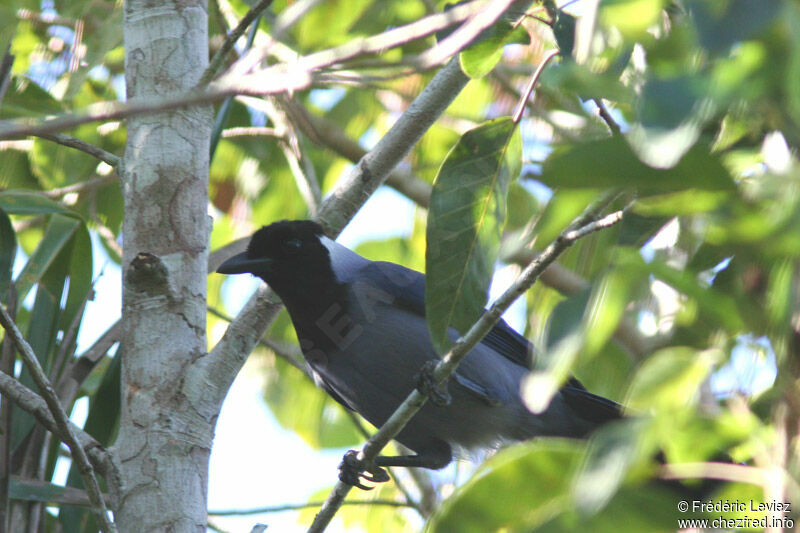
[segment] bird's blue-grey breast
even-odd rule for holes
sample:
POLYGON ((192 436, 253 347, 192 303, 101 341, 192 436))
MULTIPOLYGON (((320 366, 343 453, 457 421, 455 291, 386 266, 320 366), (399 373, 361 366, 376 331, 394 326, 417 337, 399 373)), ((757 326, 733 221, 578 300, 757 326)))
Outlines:
MULTIPOLYGON (((320 226, 310 221, 281 221, 256 231, 246 252, 222 264, 219 273, 251 272, 265 280, 284 301, 294 325, 313 378, 340 403, 356 411, 374 425, 381 426, 418 383, 420 369, 428 362, 437 358, 428 331, 424 314, 424 275, 396 264, 370 261, 325 236, 320 226)), ((426 466, 442 467, 452 459, 452 450, 493 446, 507 440, 520 440, 543 435, 584 437, 597 426, 620 416, 618 404, 588 392, 574 378, 555 396, 547 410, 537 415, 527 410, 520 397, 521 381, 528 371, 530 344, 502 321, 464 359, 447 386, 452 401, 443 407, 428 402, 396 438, 405 446, 432 459, 426 466)))

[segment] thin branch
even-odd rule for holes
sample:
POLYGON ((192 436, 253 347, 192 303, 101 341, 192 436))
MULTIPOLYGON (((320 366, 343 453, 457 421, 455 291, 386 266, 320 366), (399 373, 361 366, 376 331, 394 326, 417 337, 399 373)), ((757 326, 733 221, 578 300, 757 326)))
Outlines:
POLYGON ((62 405, 70 405, 74 401, 80 386, 96 366, 103 358, 111 347, 119 341, 122 329, 121 322, 119 319, 88 349, 79 357, 75 359, 61 377, 56 386, 59 399, 62 405))
MULTIPOLYGON (((167 111, 190 106, 217 102, 235 94, 260 96, 304 89, 310 86, 315 71, 361 55, 382 52, 389 48, 403 44, 411 40, 421 38, 460 22, 480 12, 485 3, 477 0, 454 8, 445 13, 430 16, 408 25, 393 29, 378 35, 353 41, 347 44, 303 57, 291 62, 271 66, 252 74, 246 75, 261 59, 261 55, 252 51, 239 60, 229 72, 201 89, 194 89, 186 92, 157 97, 138 97, 125 102, 103 102, 91 105, 76 113, 62 115, 42 122, 27 119, 7 123, 0 127, 0 139, 46 134, 96 121, 120 119, 134 115, 167 111)), ((490 17, 479 16, 484 25, 490 17)), ((473 31, 479 26, 471 25, 469 30, 473 31)), ((492 14, 495 10, 495 4, 491 4, 492 14)), ((504 0, 504 6, 512 0, 504 0)))
POLYGON ((277 40, 282 40, 287 31, 309 11, 319 4, 323 0, 298 0, 291 3, 280 12, 272 26, 272 37, 277 40))
POLYGON ((92 156, 106 163, 116 169, 120 163, 121 158, 96 146, 74 137, 59 133, 42 133, 40 134, 35 134, 35 136, 72 148, 76 149, 92 156))
MULTIPOLYGON (((259 345, 272 351, 276 355, 285 360, 294 367, 301 371, 307 377, 313 381, 301 359, 301 355, 299 351, 293 352, 286 346, 284 346, 262 335, 258 342, 259 345)), ((233 321, 234 319, 212 306, 207 306, 207 311, 213 315, 229 323, 233 321)))
MULTIPOLYGON (((498 15, 492 18, 496 7, 495 3, 488 4, 481 0, 475 1, 455 7, 446 12, 428 16, 404 26, 397 27, 377 35, 354 40, 342 45, 298 58, 292 63, 275 65, 254 73, 249 72, 264 58, 264 50, 260 47, 255 48, 243 56, 219 81, 240 94, 262 95, 264 83, 268 84, 277 76, 296 80, 298 88, 307 86, 311 81, 311 73, 320 69, 341 63, 362 55, 381 53, 389 49, 423 38, 454 25, 470 19, 480 19, 483 24, 490 20, 495 21, 498 15), (483 13, 491 9, 491 16, 483 13)), ((427 57, 428 67, 440 64, 433 60, 450 56, 437 53, 427 57)), ((452 37, 452 35, 432 48, 437 49, 452 37)), ((503 5, 510 4, 512 0, 502 0, 503 5)), ((468 29, 475 31, 477 22, 468 29)), ((459 33, 459 38, 463 38, 465 33, 459 33)))
MULTIPOLYGON (((4 372, 0 372, 0 393, 9 400, 13 402, 21 409, 30 414, 46 429, 55 434, 59 434, 59 429, 43 398, 30 389, 23 385, 13 377, 4 372)), ((99 471, 103 472, 107 478, 117 478, 116 467, 111 456, 103 446, 90 435, 70 422, 70 427, 99 471)))
POLYGON ((71 193, 80 193, 86 190, 94 189, 118 182, 118 176, 110 175, 92 179, 67 186, 38 192, 37 194, 53 199, 59 198, 71 193))
POLYGON ((599 115, 607 125, 611 131, 612 135, 621 135, 621 129, 620 127, 611 115, 601 98, 594 98, 593 101, 597 106, 599 115))
MULTIPOLYGON (((293 99, 279 97, 277 99, 289 117, 293 125, 314 143, 325 146, 352 162, 357 163, 368 153, 357 141, 352 139, 337 125, 321 117, 313 115, 308 110, 293 99)), ((425 181, 407 171, 395 169, 390 172, 385 183, 423 207, 428 207, 431 191, 431 185, 425 181)))
MULTIPOLYGON (((274 513, 288 511, 307 509, 322 506, 324 502, 318 501, 298 504, 288 504, 273 506, 268 506, 257 508, 237 510, 220 510, 207 512, 211 516, 243 516, 266 513, 274 513)), ((411 507, 409 504, 392 500, 386 500, 377 499, 373 500, 346 500, 343 505, 387 506, 400 508, 405 507, 411 507)))
MULTIPOLYGON (((10 516, 10 482, 12 468, 11 464, 13 411, 11 402, 3 400, 0 404, 0 530, 8 531, 10 516)), ((12 375, 14 371, 15 357, 14 345, 10 342, 3 342, 0 354, 0 372, 12 375)), ((15 283, 9 281, 4 297, 9 305, 9 314, 12 318, 16 317, 17 296, 15 283)))
MULTIPOLYGON (((499 320, 504 311, 532 285, 549 265, 578 239, 592 232, 606 228, 622 219, 622 211, 597 220, 598 215, 605 206, 617 193, 604 195, 599 201, 594 203, 567 228, 532 262, 522 271, 516 281, 499 297, 470 329, 454 343, 453 347, 443 356, 432 372, 432 377, 435 384, 442 384, 451 376, 460 362, 483 338, 499 320)), ((395 437, 427 401, 427 395, 415 388, 391 416, 363 447, 357 458, 366 461, 372 461, 394 436, 395 437)), ((327 527, 352 487, 340 480, 331 493, 309 529, 309 533, 320 533, 327 527)))
POLYGON ((222 138, 229 138, 244 137, 255 136, 265 136, 279 138, 283 136, 283 134, 274 128, 266 127, 235 127, 233 128, 229 128, 222 131, 222 138))
POLYGON ((694 463, 674 463, 661 465, 660 477, 667 479, 695 479, 699 478, 714 479, 730 482, 746 483, 763 487, 771 474, 762 468, 753 466, 716 462, 696 462, 694 463))
POLYGON ((58 435, 67 445, 70 449, 73 460, 81 474, 92 504, 92 511, 103 530, 110 533, 116 532, 116 528, 109 518, 105 502, 92 466, 83 447, 78 441, 68 417, 60 403, 55 392, 31 347, 24 338, 4 307, 0 305, 0 323, 6 331, 7 335, 14 341, 35 383, 40 390, 58 429, 58 435))
POLYGON ((549 62, 560 53, 558 49, 555 49, 548 52, 539 64, 535 72, 530 78, 529 82, 524 92, 512 117, 512 121, 518 125, 526 108, 531 95, 542 73, 549 62))
POLYGON ((439 43, 439 45, 424 52, 417 58, 416 67, 421 70, 441 64, 448 58, 457 54, 464 48, 470 44, 485 30, 494 24, 499 18, 505 14, 516 0, 497 0, 488 4, 485 9, 454 31, 439 43))
POLYGON ((227 55, 233 48, 237 40, 243 36, 248 26, 265 10, 270 6, 273 0, 261 0, 249 10, 234 29, 229 33, 220 47, 201 76, 197 84, 198 89, 204 87, 221 71, 222 65, 227 55))

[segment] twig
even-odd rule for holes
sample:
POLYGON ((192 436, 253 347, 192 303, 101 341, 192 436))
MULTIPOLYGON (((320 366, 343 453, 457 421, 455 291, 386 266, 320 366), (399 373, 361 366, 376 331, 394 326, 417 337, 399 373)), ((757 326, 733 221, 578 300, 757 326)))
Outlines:
MULTIPOLYGON (((291 98, 277 98, 289 117, 293 125, 302 131, 313 143, 325 146, 352 162, 356 163, 366 155, 367 151, 351 138, 337 125, 323 118, 311 114, 301 105, 291 98)), ((406 171, 395 169, 390 172, 385 183, 423 207, 428 207, 431 191, 431 185, 420 178, 406 171)))
POLYGON ((315 216, 322 199, 321 191, 315 175, 313 174, 313 165, 303 164, 304 159, 297 134, 283 109, 275 105, 273 100, 268 100, 265 107, 268 115, 277 130, 283 132, 283 136, 279 139, 278 144, 286 159, 299 191, 305 202, 311 215, 315 216))
MULTIPOLYGON (((211 516, 242 516, 265 513, 272 513, 304 509, 316 507, 320 507, 325 502, 317 501, 313 502, 281 505, 239 510, 220 510, 207 512, 211 516)), ((375 505, 397 507, 411 507, 407 503, 389 500, 374 499, 376 500, 346 500, 342 505, 375 505)))
POLYGON ((117 176, 111 175, 91 179, 86 181, 63 187, 38 192, 39 195, 54 199, 64 196, 71 193, 79 193, 84 191, 84 190, 97 188, 114 183, 119 181, 117 176))
POLYGON ((621 131, 620 127, 613 118, 603 102, 601 98, 594 98, 593 101, 597 106, 599 115, 607 125, 611 131, 613 135, 620 135, 621 131))
POLYGON ((762 468, 753 466, 716 462, 695 462, 693 463, 674 463, 662 465, 660 469, 660 477, 667 479, 693 479, 697 478, 716 479, 724 481, 746 483, 758 486, 764 486, 770 474, 762 468))
POLYGON ((526 108, 532 92, 538 80, 547 64, 560 53, 558 49, 555 49, 548 52, 539 64, 535 72, 530 78, 529 82, 524 92, 512 117, 512 121, 518 125, 526 108))
POLYGON ((63 374, 56 387, 61 405, 70 405, 74 401, 80 386, 113 345, 118 342, 122 331, 120 320, 110 327, 96 342, 79 357, 75 359, 63 374))
POLYGON ((121 158, 96 146, 71 136, 59 133, 42 133, 33 135, 69 147, 73 148, 88 154, 106 163, 116 169, 120 163, 121 158))
POLYGON ((248 11, 235 28, 229 33, 201 76, 196 87, 201 88, 205 87, 220 71, 226 56, 233 48, 237 40, 242 37, 248 26, 266 9, 270 6, 273 0, 259 0, 260 1, 248 11))
POLYGON ((491 26, 502 16, 516 0, 497 0, 488 4, 485 9, 454 31, 436 46, 424 52, 417 58, 416 65, 418 69, 423 69, 438 65, 459 52, 474 41, 482 32, 491 26))
MULTIPOLYGON (((621 220, 623 212, 618 212, 598 220, 597 216, 603 208, 616 194, 606 194, 598 201, 594 203, 567 228, 533 261, 522 271, 517 279, 474 324, 465 335, 461 336, 437 364, 432 373, 433 383, 442 384, 453 374, 460 361, 473 349, 498 321, 505 310, 532 285, 549 265, 578 239, 592 232, 608 227, 621 220)), ((394 436, 395 437, 424 404, 427 400, 427 395, 415 388, 391 416, 363 447, 358 456, 359 460, 372 461, 394 436)), ((321 533, 327 526, 352 487, 339 480, 309 529, 309 533, 321 533)))
POLYGON ((67 445, 70 449, 72 457, 81 473, 87 492, 92 503, 92 511, 103 530, 110 533, 116 532, 116 528, 109 518, 107 509, 93 468, 83 447, 78 441, 72 428, 68 417, 60 403, 54 390, 32 349, 6 311, 4 307, 0 305, 0 323, 6 331, 7 335, 14 341, 35 383, 40 390, 58 429, 58 435, 67 445))
POLYGON ((222 138, 228 138, 255 136, 282 137, 283 134, 274 128, 266 127, 235 127, 233 128, 229 128, 222 131, 222 138))
MULTIPOLYGON (((4 400, 0 404, 0 528, 4 531, 8 531, 10 515, 10 483, 11 475, 12 428, 13 412, 12 403, 4 400)), ((0 353, 0 371, 10 375, 14 373, 15 355, 13 343, 3 341, 0 353)), ((10 280, 3 296, 9 305, 9 314, 13 319, 16 315, 17 296, 14 283, 10 280)), ((0 291, 5 290, 1 286, 0 291)))
POLYGON ((277 40, 283 40, 284 36, 289 29, 309 11, 323 0, 298 0, 288 5, 280 12, 272 26, 272 37, 277 40))
MULTIPOLYGON (((257 342, 262 346, 274 352, 278 356, 285 360, 294 367, 301 371, 307 377, 313 381, 300 358, 300 354, 291 352, 286 346, 282 346, 276 342, 263 336, 257 342)), ((229 323, 234 319, 212 306, 207 306, 207 311, 213 315, 229 323)))
MULTIPOLYGON (((490 16, 483 13, 487 3, 477 0, 466 4, 460 5, 446 12, 428 16, 407 25, 398 27, 374 36, 354 40, 342 45, 298 58, 292 63, 275 65, 254 73, 248 74, 253 67, 260 62, 264 55, 262 47, 255 48, 246 54, 220 80, 240 94, 258 95, 263 93, 259 88, 277 76, 295 79, 299 87, 306 87, 311 81, 311 73, 325 67, 329 67, 362 55, 381 53, 387 50, 427 36, 473 17, 485 24, 494 15, 496 4, 489 4, 492 11, 490 16)), ((453 53, 448 55, 438 54, 425 56, 429 67, 439 64, 435 60, 448 57, 453 53)), ((476 31, 477 23, 470 26, 470 31, 476 31)), ((511 3, 511 0, 503 0, 502 5, 511 3)), ((447 39, 433 48, 440 48, 447 39)), ((460 39, 464 39, 464 32, 458 34, 460 39)))
MULTIPOLYGON (((40 396, 11 376, 4 372, 0 372, 0 393, 18 406, 22 410, 32 415, 44 428, 53 433, 58 434, 59 430, 44 400, 40 396)), ((113 457, 106 451, 102 445, 87 433, 70 422, 70 426, 98 470, 104 473, 107 479, 111 477, 118 477, 113 457)))
POLYGON ((291 62, 268 67, 257 73, 242 75, 261 59, 246 61, 250 53, 237 62, 238 65, 247 64, 230 72, 217 81, 209 84, 200 90, 196 89, 185 92, 163 96, 137 98, 126 102, 103 102, 91 105, 76 113, 64 115, 40 122, 27 120, 12 122, 0 127, 0 139, 49 133, 100 120, 113 120, 141 114, 160 112, 196 105, 217 102, 235 94, 244 94, 260 96, 307 88, 311 84, 313 71, 359 55, 383 51, 387 48, 405 43, 410 39, 423 37, 457 23, 478 12, 481 2, 476 1, 453 9, 444 14, 435 15, 405 26, 371 37, 310 55, 291 62))

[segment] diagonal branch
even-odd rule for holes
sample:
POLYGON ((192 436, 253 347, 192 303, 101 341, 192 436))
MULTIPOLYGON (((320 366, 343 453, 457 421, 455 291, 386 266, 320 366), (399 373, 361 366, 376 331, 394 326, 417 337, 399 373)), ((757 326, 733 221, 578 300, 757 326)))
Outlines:
MULTIPOLYGON (((502 315, 515 300, 527 291, 550 264, 577 240, 591 233, 618 223, 622 218, 624 211, 618 211, 598 220, 599 213, 607 203, 601 201, 591 206, 568 227, 532 262, 524 269, 516 280, 463 336, 459 338, 437 364, 432 373, 434 385, 443 383, 451 377, 460 362, 483 338, 495 325, 502 315)), ((357 458, 368 462, 374 460, 380 452, 403 428, 427 401, 427 394, 415 389, 363 447, 357 458)), ((331 493, 309 529, 309 533, 320 533, 325 529, 341 505, 352 486, 339 481, 331 493)))
POLYGON ((204 87, 218 74, 227 55, 233 48, 237 40, 243 36, 246 29, 259 15, 271 5, 272 0, 261 0, 249 10, 234 29, 227 36, 222 45, 211 60, 208 66, 201 76, 196 87, 204 87))
POLYGON ((92 156, 106 163, 116 169, 119 165, 122 158, 105 150, 82 140, 71 136, 59 133, 42 133, 35 136, 72 148, 76 149, 92 156))
POLYGON ((4 307, 0 305, 0 324, 16 345, 37 386, 40 390, 44 400, 54 420, 57 430, 56 434, 66 443, 80 472, 89 497, 92 503, 92 512, 104 531, 109 532, 116 532, 116 528, 109 518, 107 509, 94 470, 82 445, 79 441, 66 413, 61 405, 55 392, 31 347, 24 338, 4 307))

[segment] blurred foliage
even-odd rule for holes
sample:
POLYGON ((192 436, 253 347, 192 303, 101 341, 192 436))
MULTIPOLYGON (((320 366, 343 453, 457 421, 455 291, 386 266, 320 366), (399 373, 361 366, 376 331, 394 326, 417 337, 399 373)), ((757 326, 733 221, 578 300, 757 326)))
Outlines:
MULTIPOLYGON (((459 207, 452 187, 477 195, 488 192, 459 181, 458 164, 481 169, 497 148, 516 143, 514 159, 478 177, 509 173, 482 204, 497 214, 485 220, 473 211, 467 225, 473 236, 485 230, 493 235, 473 259, 486 267, 472 270, 457 250, 475 239, 457 241, 451 266, 425 264, 426 249, 442 249, 442 232, 426 225, 427 206, 419 206, 405 236, 371 237, 356 248, 366 256, 449 275, 460 272, 474 287, 470 307, 430 286, 428 305, 465 311, 461 329, 483 304, 499 238, 500 261, 510 263, 544 248, 607 188, 622 191, 608 210, 629 208, 623 224, 582 239, 559 258, 560 271, 536 284, 524 297, 526 332, 538 350, 535 366, 525 388, 526 401, 539 406, 572 374, 592 391, 625 403, 633 418, 600 431, 586 443, 546 438, 501 450, 456 488, 449 472, 437 477, 433 487, 444 501, 425 525, 429 531, 666 531, 678 529, 678 518, 705 518, 702 513, 677 513, 675 487, 654 481, 662 468, 657 459, 694 463, 726 457, 736 460, 710 498, 749 502, 794 501, 791 519, 798 520, 800 469, 800 367, 797 362, 800 333, 800 170, 796 151, 800 136, 800 6, 792 0, 607 0, 594 13, 585 2, 534 2, 520 25, 498 24, 459 58, 472 80, 404 162, 402 172, 446 195, 432 203, 431 220, 459 207), (501 136, 479 135, 508 120, 542 55, 556 46, 563 55, 544 72, 519 128, 509 127, 501 136), (752 472, 784 473, 779 485, 753 483, 752 472)), ((0 140, 0 302, 16 308, 16 318, 55 384, 65 386, 71 371, 82 365, 80 389, 66 398, 70 409, 80 397, 88 399, 87 430, 104 443, 113 442, 118 415, 118 359, 108 347, 89 362, 75 348, 86 301, 93 297, 92 258, 107 255, 117 263, 124 202, 113 169, 86 154, 41 138, 0 140)), ((437 43, 432 36, 338 66, 311 88, 282 98, 233 100, 221 140, 211 161, 209 209, 213 216, 212 250, 279 218, 307 218, 314 212, 302 190, 309 181, 328 194, 357 159, 342 144, 371 148, 434 75, 406 69, 414 57, 437 43), (270 135, 231 130, 266 126, 270 135)), ((0 6, 0 52, 9 45, 14 58, 11 80, 0 105, 0 120, 37 119, 124 97, 121 2, 101 0, 46 3, 17 0, 0 6)), ((287 314, 282 313, 266 335, 281 349, 257 351, 267 378, 264 396, 277 421, 316 448, 354 446, 364 438, 349 416, 285 358, 296 353, 296 338, 287 314)), ((299 54, 314 52, 416 21, 445 1, 335 0, 316 2, 288 27, 286 15, 297 2, 276 0, 260 20, 256 44, 268 33, 299 54)), ((15 409, 5 435, 12 445, 13 501, 57 501, 63 490, 52 484, 59 447, 24 413, 15 409)), ((338 519, 344 528, 397 531, 418 529, 421 521, 413 511, 384 506, 343 508, 338 519)), ((126 140, 124 121, 89 124, 63 132, 122 156, 126 140)), ((221 1, 210 4, 210 51, 219 49, 225 30, 249 9, 246 1, 221 1)), ((63 505, 56 524, 43 507, 34 508, 48 531, 94 531, 94 524, 82 508, 63 505)), ((209 307, 222 311, 232 303, 228 283, 214 275, 209 276, 209 307)), ((405 501, 392 482, 367 496, 405 501)), ((226 322, 209 313, 209 335, 216 341, 226 322)), ((381 204, 387 222, 403 215, 403 207, 381 204)), ((27 383, 30 378, 11 360, 3 368, 27 383)), ((81 487, 73 471, 66 484, 81 487)), ((307 525, 314 510, 298 516, 307 525)))

